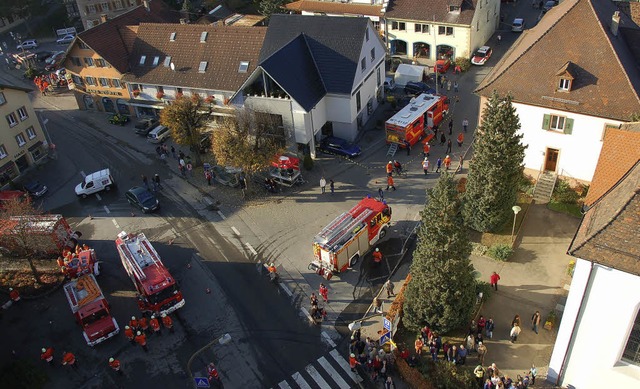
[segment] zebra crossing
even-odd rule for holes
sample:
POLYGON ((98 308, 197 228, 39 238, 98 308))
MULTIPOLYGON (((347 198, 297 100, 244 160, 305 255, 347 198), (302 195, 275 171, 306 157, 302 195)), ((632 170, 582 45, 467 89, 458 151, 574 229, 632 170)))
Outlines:
POLYGON ((362 380, 358 374, 351 371, 348 361, 334 348, 329 353, 329 355, 320 357, 305 367, 303 371, 299 371, 292 374, 290 379, 287 379, 280 382, 277 387, 281 389, 292 389, 296 388, 305 389, 319 388, 323 389, 327 388, 346 389, 357 387, 362 380))

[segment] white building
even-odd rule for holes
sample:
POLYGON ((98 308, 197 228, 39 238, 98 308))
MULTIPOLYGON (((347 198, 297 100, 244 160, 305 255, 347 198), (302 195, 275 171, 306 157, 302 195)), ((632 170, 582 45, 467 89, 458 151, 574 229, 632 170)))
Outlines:
POLYGON ((383 11, 388 3, 388 0, 346 0, 342 1, 320 0, 298 0, 285 5, 285 8, 291 11, 305 15, 341 16, 352 17, 366 17, 371 20, 376 30, 383 34, 382 23, 383 11))

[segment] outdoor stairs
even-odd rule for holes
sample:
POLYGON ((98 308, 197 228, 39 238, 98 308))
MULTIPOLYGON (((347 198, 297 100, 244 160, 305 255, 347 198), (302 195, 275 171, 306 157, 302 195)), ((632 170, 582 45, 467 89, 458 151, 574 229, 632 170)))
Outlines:
POLYGON ((555 185, 557 178, 557 174, 550 172, 542 172, 539 176, 534 189, 533 196, 533 200, 537 203, 547 203, 550 201, 555 185))
POLYGON ((398 148, 398 144, 396 143, 391 143, 386 156, 393 157, 397 151, 398 148))

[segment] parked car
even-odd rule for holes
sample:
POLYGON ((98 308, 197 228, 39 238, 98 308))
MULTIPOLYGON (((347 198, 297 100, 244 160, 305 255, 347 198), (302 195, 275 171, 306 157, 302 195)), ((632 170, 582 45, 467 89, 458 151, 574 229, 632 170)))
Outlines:
POLYGON ((474 65, 484 65, 489 58, 490 58, 492 53, 492 49, 488 46, 482 46, 475 52, 470 62, 474 65))
POLYGON ((439 73, 446 73, 451 66, 451 61, 448 59, 440 59, 436 61, 436 66, 438 74, 439 73))
POLYGON ((26 183, 23 187, 25 191, 29 193, 33 198, 38 198, 42 196, 47 193, 48 189, 46 185, 44 185, 38 181, 34 181, 26 183))
POLYGON ((143 213, 152 212, 159 209, 160 205, 159 201, 154 194, 145 188, 135 186, 131 188, 125 193, 125 197, 130 205, 134 206, 139 208, 143 213))
POLYGON ((17 49, 19 50, 37 48, 39 45, 37 41, 38 40, 32 39, 27 39, 29 40, 25 40, 18 45, 17 44, 17 49))
POLYGON ((384 86, 384 90, 387 92, 393 91, 394 90, 396 85, 393 77, 385 77, 384 86))
POLYGON ((159 125, 159 120, 156 118, 144 118, 135 123, 135 133, 137 134, 146 136, 153 129, 159 125))
POLYGON ((323 139, 320 143, 319 149, 323 152, 331 154, 335 154, 343 156, 350 158, 360 155, 361 151, 359 146, 345 140, 337 137, 330 136, 323 139))
POLYGON ((68 44, 72 42, 74 40, 75 36, 72 34, 68 34, 61 38, 56 40, 56 43, 59 44, 68 44))
POLYGON ((160 143, 164 141, 165 139, 171 135, 169 128, 168 128, 164 126, 160 125, 156 127, 147 135, 147 140, 152 143, 160 143))
POLYGON ((546 1, 543 8, 543 12, 547 12, 548 11, 552 8, 557 5, 557 2, 553 0, 550 0, 546 1))
POLYGON ((512 31, 515 32, 521 32, 524 30, 525 26, 525 22, 523 18, 515 18, 512 24, 512 31))
POLYGON ((58 60, 65 55, 65 52, 63 51, 59 51, 55 52, 52 52, 50 56, 49 57, 45 59, 45 63, 48 64, 52 64, 58 60))
POLYGON ((46 51, 39 51, 35 53, 36 56, 38 61, 42 62, 46 62, 46 60, 52 56, 56 52, 46 51))
POLYGON ((425 83, 421 82, 415 82, 411 81, 407 83, 403 91, 407 94, 415 94, 415 95, 423 93, 434 94, 436 93, 435 89, 431 88, 430 86, 425 83))

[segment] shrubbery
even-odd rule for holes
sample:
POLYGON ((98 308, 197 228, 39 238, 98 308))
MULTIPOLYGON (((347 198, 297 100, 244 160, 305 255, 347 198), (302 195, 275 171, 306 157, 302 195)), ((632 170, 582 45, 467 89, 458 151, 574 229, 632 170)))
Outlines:
POLYGON ((501 244, 492 245, 488 250, 487 253, 490 257, 496 260, 505 261, 513 254, 513 249, 509 245, 501 244))
POLYGON ((457 57, 455 61, 455 65, 459 66, 461 68, 462 72, 466 72, 471 67, 471 63, 469 58, 463 57, 457 57))

